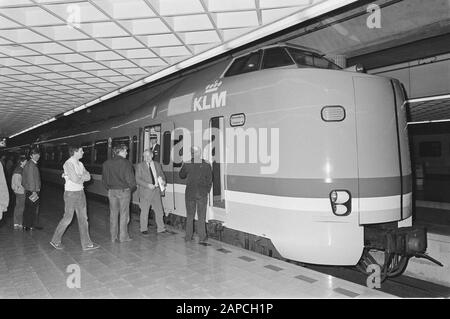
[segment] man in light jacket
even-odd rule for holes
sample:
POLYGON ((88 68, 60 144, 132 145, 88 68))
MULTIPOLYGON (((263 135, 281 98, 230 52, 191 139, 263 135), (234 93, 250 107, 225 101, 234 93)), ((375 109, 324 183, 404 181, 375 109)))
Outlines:
POLYGON ((70 158, 63 164, 64 172, 63 176, 65 179, 65 190, 64 194, 65 212, 61 220, 56 229, 51 242, 49 243, 56 249, 63 249, 64 247, 61 241, 63 235, 73 218, 74 211, 77 213, 78 227, 80 236, 81 244, 83 250, 92 250, 101 247, 97 244, 93 243, 89 236, 86 200, 83 183, 92 179, 89 173, 85 168, 83 164, 80 160, 83 156, 84 152, 81 146, 75 145, 77 146, 70 146, 69 149, 70 158))
POLYGON ((161 190, 160 186, 165 187, 166 183, 165 177, 160 163, 153 160, 153 153, 150 149, 146 149, 143 154, 144 160, 136 166, 136 180, 138 188, 139 201, 140 205, 140 230, 143 235, 148 235, 148 220, 149 210, 151 206, 155 214, 155 219, 157 226, 157 232, 162 233, 166 231, 163 219, 163 212, 161 196, 161 190))

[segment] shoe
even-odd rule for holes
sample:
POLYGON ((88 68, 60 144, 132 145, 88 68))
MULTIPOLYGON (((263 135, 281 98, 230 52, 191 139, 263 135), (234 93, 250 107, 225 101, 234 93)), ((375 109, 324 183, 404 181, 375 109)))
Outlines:
POLYGON ((30 227, 24 226, 23 229, 25 231, 29 231, 30 229, 30 227))
POLYGON ((58 243, 50 242, 50 243, 54 248, 58 250, 62 250, 64 247, 62 243, 58 243))
POLYGON ((97 249, 101 246, 95 243, 93 243, 85 247, 83 247, 83 250, 86 251, 97 249))
POLYGON ((122 240, 119 241, 121 242, 129 242, 133 240, 133 239, 129 237, 129 238, 122 240))
POLYGON ((161 231, 156 232, 160 234, 163 233, 170 233, 165 229, 161 231))
POLYGON ((14 229, 17 230, 22 229, 22 226, 19 224, 14 224, 14 229))
POLYGON ((142 231, 141 234, 144 235, 149 235, 149 233, 146 229, 146 231, 142 231))
POLYGON ((119 240, 116 238, 115 239, 111 239, 111 243, 114 243, 119 240))

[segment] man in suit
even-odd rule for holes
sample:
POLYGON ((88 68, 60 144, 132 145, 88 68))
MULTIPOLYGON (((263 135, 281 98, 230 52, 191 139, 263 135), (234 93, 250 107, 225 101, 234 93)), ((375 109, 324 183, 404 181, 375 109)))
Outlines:
POLYGON ((153 155, 153 160, 159 162, 160 162, 160 146, 157 142, 157 136, 155 135, 151 135, 150 140, 150 148, 153 155))
POLYGON ((153 153, 150 149, 146 149, 143 153, 144 160, 136 166, 136 180, 138 187, 138 191, 140 207, 140 230, 143 235, 148 235, 148 220, 149 210, 151 206, 155 214, 155 219, 158 233, 162 233, 167 231, 165 228, 163 218, 163 211, 161 197, 161 190, 159 184, 159 178, 165 187, 166 183, 164 174, 160 163, 153 160, 153 153))
POLYGON ((23 222, 24 230, 42 229, 42 227, 38 225, 38 213, 40 198, 39 199, 41 184, 41 180, 39 170, 37 164, 39 160, 40 156, 40 152, 37 148, 33 148, 30 153, 30 159, 25 165, 23 169, 22 176, 22 185, 25 191, 25 207, 23 217, 23 222))
POLYGON ((184 163, 179 173, 181 179, 187 178, 185 195, 186 215, 186 233, 185 240, 190 241, 193 239, 194 219, 196 212, 198 217, 198 227, 199 243, 207 241, 206 222, 206 214, 208 195, 212 186, 212 170, 211 165, 202 159, 200 148, 194 146, 191 150, 192 158, 190 162, 184 163))

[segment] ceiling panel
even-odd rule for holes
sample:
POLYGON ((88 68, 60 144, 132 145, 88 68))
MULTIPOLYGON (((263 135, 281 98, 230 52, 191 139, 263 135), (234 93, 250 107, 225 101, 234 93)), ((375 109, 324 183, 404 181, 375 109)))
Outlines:
MULTIPOLYGON (((234 40, 253 31, 266 28, 257 38, 281 30, 279 26, 272 30, 268 28, 271 22, 278 21, 298 12, 298 21, 289 22, 289 26, 355 1, 351 0, 328 1, 322 0, 117 0, 0 0, 0 136, 10 136, 63 112, 99 98, 112 91, 152 76, 205 52, 223 46, 222 51, 229 50, 228 41, 234 40), (40 116, 27 116, 31 109, 40 116), (16 116, 12 122, 7 114, 16 116), (312 12, 303 14, 309 7, 312 12)), ((174 70, 186 67, 179 64, 174 70)))

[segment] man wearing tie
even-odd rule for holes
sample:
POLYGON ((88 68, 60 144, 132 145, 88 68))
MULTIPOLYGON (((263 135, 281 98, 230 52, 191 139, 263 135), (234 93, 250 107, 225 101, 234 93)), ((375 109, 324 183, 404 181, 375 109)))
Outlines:
POLYGON ((163 219, 163 211, 161 197, 160 181, 164 187, 166 183, 164 174, 160 163, 153 160, 153 152, 149 149, 145 149, 143 155, 144 160, 136 166, 136 180, 138 187, 138 191, 140 206, 140 230, 143 235, 148 235, 148 220, 150 205, 155 213, 155 218, 157 226, 157 232, 160 233, 166 232, 163 219))

